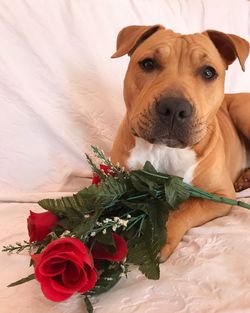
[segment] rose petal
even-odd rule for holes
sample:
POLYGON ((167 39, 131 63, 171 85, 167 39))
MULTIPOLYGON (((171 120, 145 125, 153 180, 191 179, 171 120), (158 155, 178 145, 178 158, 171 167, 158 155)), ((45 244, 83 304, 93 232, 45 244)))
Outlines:
POLYGON ((79 267, 75 264, 71 262, 68 262, 66 266, 65 271, 61 274, 62 281, 66 287, 73 288, 76 290, 77 290, 83 286, 88 279, 85 273, 84 274, 84 269, 79 267))
POLYGON ((85 269, 86 274, 87 272, 88 279, 88 283, 85 284, 82 288, 78 290, 78 292, 83 293, 90 290, 95 286, 97 279, 97 275, 96 271, 89 267, 88 269, 86 265, 85 269))
POLYGON ((114 233, 112 233, 112 235, 115 241, 116 251, 113 253, 110 252, 105 249, 105 245, 102 244, 98 242, 95 243, 93 248, 92 250, 92 254, 94 259, 102 259, 112 261, 120 261, 125 258, 126 254, 127 256, 127 250, 128 252, 126 241, 120 236, 114 233))
POLYGON ((49 259, 47 259, 41 262, 39 266, 39 272, 44 276, 50 276, 52 277, 61 274, 65 269, 65 258, 56 257, 52 257, 49 259))
POLYGON ((74 292, 74 291, 66 289, 65 292, 59 291, 58 290, 54 288, 54 284, 52 284, 53 280, 53 279, 49 278, 51 279, 47 279, 41 286, 42 291, 46 298, 52 301, 58 302, 63 301, 69 298, 74 292))
POLYGON ((49 254, 48 256, 42 258, 39 264, 39 270, 42 275, 47 276, 55 276, 61 273, 62 264, 64 264, 63 269, 64 270, 67 263, 70 262, 77 264, 79 267, 83 267, 84 258, 81 258, 73 252, 60 252, 53 255, 49 254), (55 268, 55 272, 54 273, 47 269, 49 268, 51 264, 53 265, 58 264, 58 267, 55 268))
POLYGON ((75 290, 77 289, 67 286, 65 286, 60 275, 52 278, 49 278, 51 285, 54 290, 59 292, 62 293, 71 293, 71 294, 78 290, 75 290))
POLYGON ((54 255, 55 253, 64 252, 70 252, 74 250, 76 250, 76 254, 80 256, 78 257, 82 257, 84 256, 88 253, 88 249, 87 248, 79 239, 73 238, 60 238, 51 242, 43 252, 43 255, 44 257, 51 253, 54 255))

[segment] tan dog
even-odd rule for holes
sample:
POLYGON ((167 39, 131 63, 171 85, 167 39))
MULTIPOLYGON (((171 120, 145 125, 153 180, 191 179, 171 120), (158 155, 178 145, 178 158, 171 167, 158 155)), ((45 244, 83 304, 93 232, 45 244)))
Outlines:
MULTIPOLYGON (((146 160, 150 161, 158 171, 183 177, 185 181, 212 193, 231 198, 235 197, 234 183, 242 171, 249 166, 250 118, 250 94, 224 94, 225 69, 238 58, 243 71, 245 61, 249 53, 249 42, 237 36, 212 30, 190 35, 183 35, 166 29, 160 25, 152 26, 130 26, 125 28, 119 33, 117 41, 117 52, 111 57, 115 58, 127 54, 131 57, 124 83, 124 97, 127 109, 127 113, 123 120, 114 143, 111 156, 113 162, 118 162, 129 169, 137 169, 142 167, 146 160)), ((168 231, 167 242, 161 253, 161 260, 165 261, 189 229, 226 214, 230 211, 230 206, 197 199, 190 199, 170 215, 167 226, 168 231)), ((244 188, 244 183, 237 188, 244 188)), ((250 177, 249 173, 244 181, 250 177)))

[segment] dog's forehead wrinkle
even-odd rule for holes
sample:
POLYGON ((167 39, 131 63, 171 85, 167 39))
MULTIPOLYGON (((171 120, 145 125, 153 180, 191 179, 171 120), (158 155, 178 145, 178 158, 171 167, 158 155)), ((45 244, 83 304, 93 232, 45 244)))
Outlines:
POLYGON ((167 60, 171 53, 171 46, 169 44, 165 44, 161 46, 156 48, 154 54, 155 58, 160 60, 161 63, 165 63, 167 60))
POLYGON ((176 48, 175 51, 178 56, 179 54, 179 61, 178 59, 179 64, 183 64, 184 65, 189 66, 188 61, 188 59, 191 63, 191 65, 194 65, 200 63, 198 62, 202 63, 207 61, 209 64, 210 60, 210 57, 204 46, 202 45, 198 42, 193 40, 188 40, 185 36, 184 38, 180 38, 176 40, 176 43, 179 42, 179 44, 176 44, 176 48))
POLYGON ((186 68, 191 65, 196 65, 199 63, 211 63, 211 57, 206 47, 206 44, 202 41, 200 41, 201 37, 193 35, 182 35, 176 36, 167 39, 166 37, 162 38, 159 38, 159 42, 154 40, 149 46, 150 41, 144 50, 142 46, 139 53, 136 56, 136 60, 137 58, 140 60, 147 58, 153 58, 157 60, 160 64, 168 66, 168 62, 175 62, 179 70, 182 70, 186 68))

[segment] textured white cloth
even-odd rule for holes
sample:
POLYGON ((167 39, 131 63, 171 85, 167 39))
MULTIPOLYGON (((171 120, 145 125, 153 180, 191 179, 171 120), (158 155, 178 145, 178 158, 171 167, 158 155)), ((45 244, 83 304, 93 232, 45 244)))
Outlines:
MULTIPOLYGON (((161 277, 159 281, 148 280, 135 268, 128 274, 128 279, 124 278, 111 290, 96 299, 95 313, 115 313, 119 312, 132 313, 249 313, 250 303, 250 270, 249 266, 250 252, 250 211, 240 208, 234 208, 229 215, 215 220, 189 231, 167 262, 161 265, 161 277)), ((0 271, 1 275, 0 288, 0 301, 1 313, 85 313, 82 299, 76 296, 63 303, 54 303, 45 299, 42 293, 38 282, 34 281, 12 288, 5 288, 8 284, 30 274, 33 270, 28 267, 30 258, 26 255, 8 255, 1 253, 0 258, 0 271)), ((25 222, 30 209, 36 212, 42 212, 38 205, 29 203, 21 204, 6 203, 0 205, 0 228, 1 232, 0 245, 11 243, 27 238, 27 232, 25 222)))
MULTIPOLYGON (((132 24, 151 24, 160 23, 179 32, 188 33, 203 31, 210 28, 240 35, 250 40, 250 3, 245 0, 115 0, 11 0, 0 0, 0 36, 1 40, 0 69, 0 203, 0 246, 27 238, 26 221, 29 209, 39 212, 38 206, 32 202, 47 197, 60 197, 67 192, 77 191, 86 184, 91 174, 84 158, 84 153, 89 151, 90 145, 97 145, 109 153, 114 135, 124 112, 122 93, 122 83, 129 57, 113 60, 109 59, 115 50, 117 33, 122 27, 132 24)), ((161 266, 161 279, 155 282, 146 280, 136 269, 131 272, 127 281, 123 279, 114 289, 97 300, 95 313, 152 313, 245 313, 250 312, 250 230, 250 211, 235 207, 228 216, 217 219, 188 232, 169 260, 161 266)), ((29 258, 24 255, 7 255, 0 253, 0 312, 5 313, 67 313, 81 313, 85 311, 82 301, 76 297, 65 303, 56 304, 48 301, 43 297, 38 283, 33 281, 15 288, 6 288, 7 284, 24 276, 33 270, 28 268, 29 258)), ((229 68, 225 89, 231 92, 250 91, 250 68, 248 60, 246 73, 242 73, 237 61, 229 68)), ((242 196, 249 196, 248 190, 242 196)))

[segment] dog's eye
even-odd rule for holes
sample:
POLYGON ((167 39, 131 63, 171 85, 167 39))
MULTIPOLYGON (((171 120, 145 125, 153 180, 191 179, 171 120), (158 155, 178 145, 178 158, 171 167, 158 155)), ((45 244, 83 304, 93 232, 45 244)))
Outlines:
POLYGON ((149 72, 154 70, 156 65, 154 60, 150 58, 147 58, 139 62, 140 67, 145 71, 149 72))
POLYGON ((213 67, 209 66, 204 66, 206 67, 203 67, 201 71, 201 76, 202 74, 203 79, 208 80, 212 80, 216 78, 217 78, 218 75, 216 71, 213 67))

